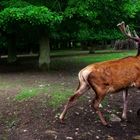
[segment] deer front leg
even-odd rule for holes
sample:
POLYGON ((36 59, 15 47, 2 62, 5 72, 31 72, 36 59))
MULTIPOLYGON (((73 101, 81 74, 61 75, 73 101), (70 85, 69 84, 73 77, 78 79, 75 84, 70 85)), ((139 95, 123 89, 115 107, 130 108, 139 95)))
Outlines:
POLYGON ((128 97, 128 89, 127 89, 123 91, 123 108, 122 119, 127 120, 127 111, 128 97))

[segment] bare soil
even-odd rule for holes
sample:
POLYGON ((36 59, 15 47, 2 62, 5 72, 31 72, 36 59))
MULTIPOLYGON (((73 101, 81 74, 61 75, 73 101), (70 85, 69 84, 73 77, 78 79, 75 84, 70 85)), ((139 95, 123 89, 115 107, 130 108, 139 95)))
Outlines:
POLYGON ((94 140, 98 139, 103 140, 132 140, 135 135, 140 135, 140 117, 137 116, 137 111, 140 107, 140 92, 136 89, 130 89, 129 92, 128 117, 128 122, 112 122, 109 120, 111 112, 121 117, 122 105, 122 92, 108 96, 108 104, 105 108, 101 108, 108 121, 109 121, 112 127, 108 128, 102 126, 97 116, 94 111, 89 104, 90 100, 92 100, 92 94, 88 93, 84 96, 85 100, 81 100, 75 107, 68 112, 65 122, 65 124, 61 124, 58 119, 59 113, 61 113, 63 109, 63 104, 57 109, 49 108, 46 103, 49 99, 47 95, 43 94, 36 96, 31 99, 26 101, 18 102, 13 100, 15 96, 23 86, 37 86, 43 84, 56 84, 62 83, 66 88, 70 88, 74 91, 78 83, 77 78, 77 73, 84 65, 73 66, 71 63, 64 67, 52 68, 52 71, 46 72, 39 71, 37 67, 37 61, 32 62, 32 60, 28 61, 20 61, 14 65, 9 65, 3 60, 0 66, 0 130, 0 140, 64 140, 94 140), (5 86, 5 84, 9 83, 9 86, 5 86))

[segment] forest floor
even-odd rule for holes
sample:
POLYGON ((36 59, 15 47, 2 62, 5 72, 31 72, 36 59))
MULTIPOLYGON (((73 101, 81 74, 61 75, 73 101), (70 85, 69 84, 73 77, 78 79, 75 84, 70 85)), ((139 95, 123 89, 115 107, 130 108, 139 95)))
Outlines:
POLYGON ((0 140, 65 140, 92 140, 96 139, 103 140, 132 140, 136 136, 140 136, 140 117, 137 116, 137 111, 140 107, 140 92, 136 89, 129 89, 128 117, 128 122, 114 122, 110 121, 110 117, 112 113, 116 115, 121 118, 122 107, 123 103, 122 98, 122 91, 116 94, 113 94, 106 97, 106 101, 103 108, 101 108, 106 118, 111 125, 111 128, 107 128, 102 126, 97 116, 94 111, 89 104, 93 97, 94 99, 94 94, 90 92, 86 93, 76 106, 69 110, 65 120, 65 124, 61 124, 58 118, 64 107, 64 103, 57 104, 57 107, 48 104, 51 99, 51 91, 47 90, 31 98, 24 100, 17 100, 17 96, 21 89, 28 88, 32 87, 32 88, 45 86, 50 87, 53 91, 57 90, 61 88, 60 92, 61 91, 67 94, 67 91, 71 92, 70 95, 72 95, 78 84, 77 75, 78 71, 83 67, 83 65, 73 66, 71 64, 66 67, 55 69, 51 71, 47 72, 42 72, 37 69, 36 65, 34 65, 27 60, 25 64, 21 61, 14 65, 8 65, 2 62, 0 66, 0 140))

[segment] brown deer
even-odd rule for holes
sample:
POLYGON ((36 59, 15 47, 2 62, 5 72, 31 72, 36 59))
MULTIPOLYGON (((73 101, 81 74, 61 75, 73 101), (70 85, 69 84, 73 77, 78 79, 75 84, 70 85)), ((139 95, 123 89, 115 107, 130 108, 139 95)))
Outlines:
MULTIPOLYGON (((90 89, 90 88, 93 89, 96 95, 94 100, 92 101, 92 105, 100 119, 103 125, 108 126, 109 126, 105 119, 104 118, 99 108, 99 105, 106 95, 112 93, 117 93, 117 91, 125 89, 123 96, 124 98, 124 108, 122 116, 125 120, 126 119, 127 99, 127 92, 129 87, 133 87, 140 88, 140 52, 139 50, 137 56, 133 56, 127 57, 121 59, 108 61, 93 64, 89 65, 81 70, 78 75, 79 81, 79 85, 76 91, 75 90, 75 94, 70 97, 63 111, 60 116, 60 119, 63 123, 63 121, 68 109, 72 107, 75 103, 78 98, 83 95, 86 91, 90 89)), ((118 26, 124 35, 138 43, 138 47, 140 47, 140 39, 135 33, 135 37, 131 36, 127 25, 125 28, 125 23, 123 22, 119 24, 118 25, 118 26)))

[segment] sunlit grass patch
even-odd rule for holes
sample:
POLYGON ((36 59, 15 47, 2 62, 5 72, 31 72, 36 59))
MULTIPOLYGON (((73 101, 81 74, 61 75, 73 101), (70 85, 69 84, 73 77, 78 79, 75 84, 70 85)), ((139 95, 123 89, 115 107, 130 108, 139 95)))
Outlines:
POLYGON ((20 94, 16 95, 15 99, 19 101, 28 99, 38 94, 38 89, 23 89, 18 93, 20 94))
POLYGON ((15 100, 20 101, 27 100, 33 97, 39 95, 37 94, 41 93, 41 89, 37 88, 26 88, 22 89, 15 97, 15 100))
POLYGON ((122 58, 129 56, 134 56, 136 52, 134 51, 123 51, 125 52, 121 51, 123 52, 120 52, 116 53, 118 52, 106 53, 96 54, 92 55, 94 54, 85 56, 80 56, 76 57, 79 61, 80 62, 84 62, 88 64, 89 63, 93 63, 100 62, 104 61, 117 59, 122 58))

